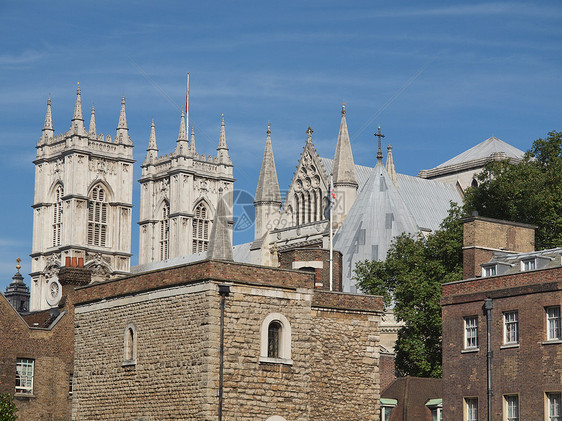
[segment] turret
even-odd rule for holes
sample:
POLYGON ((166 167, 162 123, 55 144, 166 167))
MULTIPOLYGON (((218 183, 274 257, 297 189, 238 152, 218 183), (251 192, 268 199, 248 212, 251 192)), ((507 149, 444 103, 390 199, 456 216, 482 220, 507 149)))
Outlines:
POLYGON ((194 129, 192 126, 191 130, 191 134, 190 145, 189 144, 191 154, 195 157, 197 153, 195 141, 194 129))
POLYGON ((158 151, 155 132, 155 128, 154 117, 152 120, 149 142, 146 155, 145 162, 153 162, 158 156, 158 151))
POLYGON ((225 126, 224 115, 222 115, 221 128, 219 142, 217 149, 217 157, 219 162, 224 163, 231 163, 229 155, 229 151, 227 145, 225 131, 225 126))
POLYGON ((386 169, 395 186, 397 186, 397 177, 393 160, 392 150, 392 146, 389 144, 387 147, 387 151, 386 169))
POLYGON ((357 193, 358 185, 355 167, 346 120, 346 108, 343 104, 341 114, 342 114, 336 149, 333 164, 333 180, 336 197, 336 208, 335 206, 333 217, 336 224, 341 224, 355 200, 357 193))
POLYGON ((96 124, 95 119, 95 110, 94 105, 92 105, 91 116, 89 128, 89 137, 93 139, 95 139, 97 136, 96 124))
POLYGON ((20 272, 21 267, 20 263, 22 259, 17 258, 16 274, 12 278, 13 282, 7 287, 4 295, 7 300, 17 312, 24 313, 29 311, 29 305, 30 295, 29 288, 25 284, 23 280, 24 279, 20 272))
POLYGON ((254 200, 255 212, 255 239, 261 238, 267 231, 267 222, 278 214, 282 203, 276 170, 273 151, 272 149, 270 124, 268 124, 266 142, 260 172, 254 200))
POLYGON ((82 116, 81 99, 81 92, 80 85, 78 82, 77 92, 77 96, 72 120, 70 129, 71 133, 81 136, 88 136, 84 126, 84 121, 82 116))
POLYGON ((184 111, 182 110, 180 125, 175 152, 176 155, 187 155, 189 148, 187 134, 186 130, 185 115, 184 111))
POLYGON ((126 117, 125 102, 125 96, 122 97, 121 106, 119 120, 116 136, 116 142, 129 145, 133 143, 132 142, 129 136, 126 117))
POLYGON ((51 97, 50 94, 47 103, 47 108, 45 117, 44 126, 42 130, 42 134, 40 142, 48 142, 53 139, 54 135, 54 131, 52 118, 51 105, 51 97))

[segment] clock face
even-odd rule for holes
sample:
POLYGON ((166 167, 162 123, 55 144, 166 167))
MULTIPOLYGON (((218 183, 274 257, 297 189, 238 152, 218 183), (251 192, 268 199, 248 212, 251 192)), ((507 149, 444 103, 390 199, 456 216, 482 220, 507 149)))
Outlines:
POLYGON ((60 284, 57 279, 54 277, 48 281, 47 286, 46 300, 48 304, 52 307, 54 307, 58 305, 62 296, 62 289, 60 284))
POLYGON ((59 286, 58 282, 52 282, 50 285, 50 293, 51 297, 56 298, 60 289, 59 286))

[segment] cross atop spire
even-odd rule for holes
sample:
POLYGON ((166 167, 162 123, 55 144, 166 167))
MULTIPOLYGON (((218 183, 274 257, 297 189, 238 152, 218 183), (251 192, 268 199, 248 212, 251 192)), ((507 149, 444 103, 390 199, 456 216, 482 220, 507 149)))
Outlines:
POLYGON ((381 138, 384 138, 385 136, 385 135, 381 133, 381 129, 379 125, 378 130, 379 131, 373 134, 378 137, 378 141, 377 160, 378 160, 382 161, 383 157, 381 146, 381 138))

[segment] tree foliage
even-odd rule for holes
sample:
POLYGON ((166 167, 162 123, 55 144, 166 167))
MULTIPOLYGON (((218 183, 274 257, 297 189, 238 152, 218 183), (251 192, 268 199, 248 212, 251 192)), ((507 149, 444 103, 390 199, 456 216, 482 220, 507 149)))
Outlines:
POLYGON ((469 214, 476 210, 482 216, 537 225, 536 236, 536 249, 544 249, 562 246, 562 132, 551 131, 545 139, 540 138, 535 140, 531 148, 526 154, 522 162, 515 164, 503 161, 489 163, 478 177, 479 187, 467 189, 465 200, 465 210, 469 214))
POLYGON ((0 421, 14 421, 18 419, 16 413, 18 410, 14 402, 13 396, 9 394, 5 393, 0 393, 0 421))
POLYGON ((395 317, 406 324, 400 329, 395 347, 396 355, 396 368, 406 375, 429 377, 441 377, 441 310, 440 303, 442 283, 460 280, 462 276, 462 237, 461 208, 453 203, 449 215, 441 224, 441 229, 425 238, 420 235, 416 237, 404 234, 395 238, 387 254, 386 261, 366 261, 358 263, 355 270, 354 279, 364 292, 383 296, 385 306, 394 306, 395 317))

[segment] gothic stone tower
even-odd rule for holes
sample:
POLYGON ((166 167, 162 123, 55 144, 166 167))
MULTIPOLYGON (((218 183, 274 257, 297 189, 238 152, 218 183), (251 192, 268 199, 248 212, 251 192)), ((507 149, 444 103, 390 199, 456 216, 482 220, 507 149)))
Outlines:
POLYGON ((187 136, 187 124, 189 120, 182 111, 177 145, 174 152, 159 157, 153 120, 145 161, 142 165, 141 186, 139 251, 139 265, 208 250, 211 230, 221 189, 230 213, 232 208, 233 168, 226 141, 224 117, 223 116, 216 156, 200 154, 196 150, 194 130, 191 130, 191 141, 187 136))
POLYGON ((133 170, 133 144, 128 133, 125 109, 125 100, 123 96, 116 136, 112 139, 109 135, 97 134, 93 106, 89 129, 85 128, 82 115, 80 86, 78 86, 76 102, 70 130, 55 137, 51 112, 51 101, 49 97, 42 136, 36 146, 34 211, 30 311, 49 308, 50 290, 56 290, 57 285, 52 285, 56 280, 59 268, 67 257, 83 259, 86 267, 92 270, 93 281, 108 279, 115 275, 127 273, 130 268, 131 221, 133 170))

